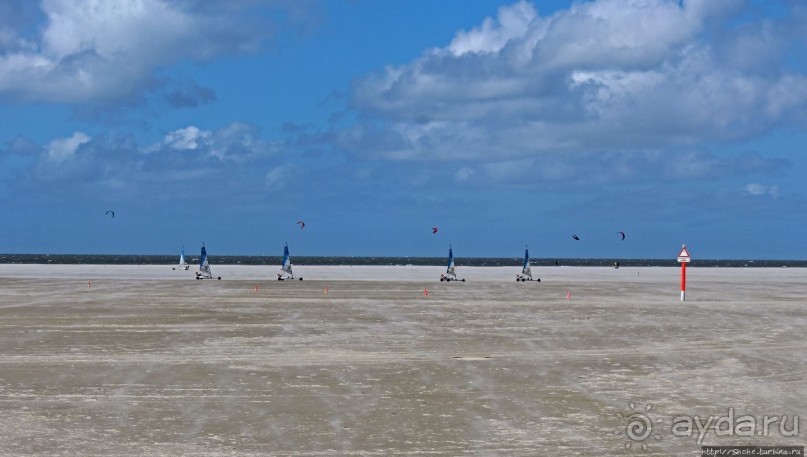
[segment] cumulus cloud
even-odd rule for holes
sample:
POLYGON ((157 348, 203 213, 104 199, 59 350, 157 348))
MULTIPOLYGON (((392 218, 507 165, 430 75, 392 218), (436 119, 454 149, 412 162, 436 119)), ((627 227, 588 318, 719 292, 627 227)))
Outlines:
MULTIPOLYGON (((171 198, 193 198, 201 195, 218 198, 224 193, 238 199, 241 194, 249 194, 248 189, 263 191, 289 182, 292 168, 288 156, 281 154, 281 146, 261 138, 257 129, 247 124, 234 123, 218 129, 207 130, 194 126, 187 126, 167 133, 159 142, 146 146, 140 145, 134 137, 105 134, 92 136, 78 131, 68 137, 56 138, 40 146, 22 137, 6 143, 0 150, 0 159, 11 157, 16 160, 30 157, 31 166, 16 172, 8 181, 17 192, 41 197, 74 192, 83 195, 102 195, 126 198, 153 198, 159 200, 171 198)), ((255 195, 243 199, 263 198, 255 195)))
POLYGON ((498 21, 487 17, 479 28, 468 31, 460 31, 447 48, 454 56, 460 56, 467 53, 493 53, 498 52, 509 42, 514 39, 521 39, 529 32, 531 23, 537 16, 536 12, 530 4, 523 1, 509 7, 501 8, 499 12, 498 21))
POLYGON ((728 142, 751 137, 803 119, 803 107, 807 101, 807 77, 790 66, 778 65, 788 59, 788 37, 796 28, 777 28, 769 22, 736 21, 745 3, 738 0, 601 0, 576 3, 549 16, 541 16, 532 3, 522 1, 500 9, 496 18, 485 19, 479 27, 458 33, 447 46, 430 50, 411 63, 384 69, 354 82, 350 103, 367 121, 353 127, 340 138, 345 148, 362 154, 397 160, 443 159, 506 162, 539 157, 599 152, 665 151, 710 142, 728 142), (742 59, 727 53, 742 48, 742 59))
MULTIPOLYGON (((45 19, 38 35, 25 38, 23 26, 0 23, 0 94, 24 100, 75 103, 108 103, 133 97, 158 85, 154 74, 161 67, 182 59, 209 59, 222 54, 255 51, 275 27, 270 26, 270 14, 253 14, 255 8, 265 8, 266 4, 251 2, 172 2, 164 0, 141 0, 122 2, 98 0, 43 0, 40 7, 45 19)), ((170 103, 183 106, 212 100, 210 92, 197 86, 183 91, 175 90, 166 95, 170 103)))
POLYGON ((0 91, 26 99, 62 102, 74 102, 114 98, 129 93, 145 83, 154 68, 182 54, 181 47, 190 45, 194 34, 194 19, 184 11, 157 0, 119 3, 89 0, 77 2, 61 0, 46 0, 41 4, 48 21, 40 37, 39 47, 35 50, 6 53, 0 59, 0 91))
POLYGON ((163 143, 167 148, 179 150, 195 150, 200 148, 209 146, 212 135, 210 131, 204 131, 194 126, 189 126, 168 133, 164 138, 163 143))
POLYGON ((60 163, 70 160, 74 156, 81 145, 89 142, 91 137, 81 132, 75 132, 70 137, 64 138, 54 139, 46 146, 47 159, 53 162, 60 163))
POLYGON ((143 148, 143 152, 148 154, 161 153, 169 153, 173 151, 193 151, 202 156, 222 160, 243 161, 258 157, 265 157, 274 155, 283 151, 286 147, 281 143, 268 141, 261 138, 259 129, 253 125, 235 122, 217 130, 205 130, 192 125, 175 130, 166 134, 161 142, 143 148))

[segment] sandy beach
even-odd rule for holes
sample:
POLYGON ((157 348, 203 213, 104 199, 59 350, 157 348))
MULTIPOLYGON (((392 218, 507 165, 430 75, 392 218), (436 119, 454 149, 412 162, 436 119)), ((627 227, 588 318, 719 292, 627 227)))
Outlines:
POLYGON ((807 270, 790 268, 688 268, 687 301, 680 301, 678 268, 636 268, 552 267, 532 269, 541 282, 515 283, 516 267, 457 267, 467 283, 439 283, 442 267, 294 266, 305 281, 275 281, 276 267, 212 265, 213 274, 223 280, 195 281, 192 271, 173 271, 169 265, 0 265, 0 455, 404 455, 514 455, 655 456, 700 455, 700 445, 805 445, 805 432, 795 426, 794 416, 807 417, 807 343, 807 270), (693 417, 723 420, 722 429, 673 429, 693 417), (737 423, 754 418, 753 437, 737 423), (763 418, 779 417, 763 431, 763 418), (632 427, 646 418, 646 432, 632 427))

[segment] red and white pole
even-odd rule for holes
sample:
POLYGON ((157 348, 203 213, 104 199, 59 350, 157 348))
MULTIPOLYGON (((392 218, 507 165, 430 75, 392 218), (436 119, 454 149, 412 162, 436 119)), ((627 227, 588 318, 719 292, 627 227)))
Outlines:
POLYGON ((685 301, 686 287, 686 268, 687 262, 682 262, 681 265, 681 301, 685 301))
POLYGON ((690 255, 685 245, 683 245, 678 255, 678 262, 681 263, 681 301, 685 301, 686 289, 686 265, 691 259, 690 255))

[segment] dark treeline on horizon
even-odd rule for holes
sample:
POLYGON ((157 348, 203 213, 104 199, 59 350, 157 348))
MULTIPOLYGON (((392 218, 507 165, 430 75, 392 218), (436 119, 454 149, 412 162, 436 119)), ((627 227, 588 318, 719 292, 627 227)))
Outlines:
MULTIPOLYGON (((178 256, 158 255, 80 254, 0 254, 0 264, 88 264, 111 265, 172 265, 178 263, 178 256)), ((299 256, 293 258, 294 265, 375 265, 400 266, 404 265, 423 266, 441 266, 446 264, 447 259, 443 257, 325 256, 299 256)), ((681 265, 674 259, 625 259, 603 258, 585 259, 563 258, 535 258, 530 261, 532 266, 590 266, 594 267, 613 266, 618 263, 619 267, 667 267, 681 265)), ((807 260, 746 260, 696 259, 689 266, 706 267, 807 267, 807 260)), ((208 257, 212 264, 227 265, 280 265, 282 260, 281 256, 244 256, 219 255, 208 257)), ((456 266, 520 266, 524 258, 489 258, 455 257, 456 266)), ((185 259, 190 265, 198 264, 198 256, 190 255, 185 259)))

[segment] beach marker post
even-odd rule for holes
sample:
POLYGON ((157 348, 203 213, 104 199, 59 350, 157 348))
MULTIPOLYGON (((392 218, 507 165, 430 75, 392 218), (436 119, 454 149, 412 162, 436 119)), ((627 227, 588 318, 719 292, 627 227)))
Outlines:
POLYGON ((691 257, 684 243, 678 255, 678 262, 681 263, 681 301, 685 301, 686 283, 686 265, 691 261, 691 257))

